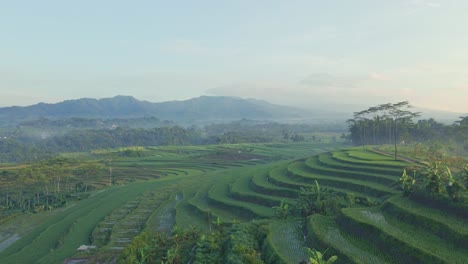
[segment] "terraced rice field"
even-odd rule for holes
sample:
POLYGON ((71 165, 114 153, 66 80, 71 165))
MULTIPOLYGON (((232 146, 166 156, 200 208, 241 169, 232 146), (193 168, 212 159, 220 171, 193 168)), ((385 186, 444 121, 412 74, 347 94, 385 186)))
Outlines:
POLYGON ((467 263, 468 239, 467 219, 403 198, 399 189, 399 178, 404 167, 411 165, 404 161, 398 161, 371 148, 353 148, 336 150, 334 145, 243 144, 223 147, 151 148, 155 155, 141 158, 130 158, 114 162, 115 181, 125 183, 137 181, 124 186, 110 188, 87 199, 70 208, 67 214, 61 214, 23 238, 0 254, 3 263, 15 263, 18 258, 25 263, 35 259, 39 263, 53 263, 71 256, 112 262, 118 252, 141 230, 168 231, 175 224, 186 227, 193 225, 205 231, 210 230, 218 219, 225 225, 257 219, 275 219, 275 213, 272 207, 279 205, 281 200, 293 206, 300 187, 311 188, 318 181, 322 187, 344 197, 352 197, 356 203, 353 207, 343 209, 337 218, 315 215, 306 222, 307 238, 305 242, 299 218, 272 221, 266 245, 274 251, 283 263, 297 263, 307 257, 303 246, 324 250, 330 248, 329 252, 339 256, 339 263, 467 263), (82 244, 98 245, 97 252, 76 253, 76 248, 82 244))
MULTIPOLYGON (((224 180, 211 181, 211 185, 193 195, 189 201, 203 215, 209 210, 228 222, 234 221, 233 214, 240 217, 236 221, 244 221, 256 218, 270 218, 274 215, 270 208, 282 200, 292 205, 300 187, 312 187, 316 179, 324 187, 339 195, 353 197, 357 200, 354 208, 343 209, 338 219, 317 215, 309 219, 307 246, 330 250, 341 257, 339 263, 464 263, 467 258, 467 220, 440 210, 403 198, 399 189, 399 178, 404 167, 414 165, 403 161, 394 161, 392 157, 374 151, 370 148, 354 148, 322 153, 308 158, 266 166, 259 166, 249 169, 223 171, 224 176, 213 176, 224 180)), ((297 263, 300 255, 299 251, 291 254, 287 247, 301 244, 301 236, 292 239, 291 232, 286 235, 281 233, 291 229, 290 222, 278 222, 274 225, 283 226, 268 236, 268 241, 286 263, 297 263), (285 244, 286 237, 291 241, 285 244)))
MULTIPOLYGON (((37 223, 34 229, 23 231, 15 229, 14 225, 9 225, 10 230, 5 230, 1 241, 10 243, 10 239, 18 240, 0 253, 0 263, 60 263, 65 259, 71 257, 96 261, 112 261, 132 238, 143 230, 169 231, 175 223, 182 225, 197 225, 203 229, 208 229, 212 222, 219 217, 224 223, 246 221, 259 216, 270 217, 274 214, 270 207, 253 203, 250 205, 230 197, 228 184, 236 181, 236 177, 246 168, 273 162, 279 158, 292 158, 315 154, 316 149, 323 148, 314 144, 278 144, 274 146, 268 146, 264 144, 234 144, 225 146, 163 147, 146 147, 144 157, 119 157, 110 150, 94 154, 98 160, 112 158, 112 175, 113 187, 100 190, 85 200, 75 202, 66 208, 52 213, 43 213, 44 219, 37 223), (77 248, 83 244, 97 246, 98 249, 87 252, 78 252, 77 248), (239 214, 229 209, 234 206, 243 213, 239 214), (179 200, 175 198, 180 194, 179 200)), ((91 186, 101 187, 109 185, 109 178, 105 176, 100 178, 81 178, 91 186)), ((334 148, 332 144, 322 144, 327 148, 334 148)), ((267 202, 273 198, 264 196, 267 202)), ((241 192, 244 187, 239 186, 241 192)))

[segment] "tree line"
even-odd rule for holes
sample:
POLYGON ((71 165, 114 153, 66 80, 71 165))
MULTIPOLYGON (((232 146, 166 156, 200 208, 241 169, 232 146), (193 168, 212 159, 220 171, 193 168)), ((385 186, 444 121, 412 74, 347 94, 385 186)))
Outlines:
MULTIPOLYGON (((21 127, 8 134, 7 138, 0 137, 0 163, 11 162, 37 162, 49 159, 59 152, 78 152, 102 149, 136 146, 194 145, 246 143, 263 143, 288 140, 293 141, 305 141, 303 134, 321 131, 320 126, 301 124, 283 124, 271 122, 261 122, 243 119, 239 121, 223 124, 214 124, 203 127, 184 127, 171 125, 159 127, 147 128, 117 127, 113 129, 106 128, 102 129, 77 128, 71 129, 59 125, 69 124, 54 120, 53 135, 49 122, 44 123, 47 130, 40 130, 45 127, 21 127), (48 137, 41 138, 40 133, 48 134, 48 137)), ((77 119, 75 123, 85 125, 96 121, 77 119)), ((344 132, 337 127, 340 132, 344 132)))
POLYGON ((410 111, 411 107, 407 100, 402 102, 382 104, 354 113, 353 118, 348 120, 349 130, 349 139, 356 145, 371 145, 394 144, 396 149, 396 145, 402 143, 438 141, 455 146, 460 146, 459 150, 468 152, 468 116, 462 117, 452 125, 446 125, 436 121, 432 118, 419 120, 415 122, 415 119, 420 116, 419 112, 410 111))
POLYGON ((81 178, 90 177, 97 179, 103 175, 103 171, 104 165, 98 162, 89 162, 76 165, 74 161, 64 158, 53 158, 46 161, 35 163, 29 166, 23 166, 13 170, 4 170, 0 171, 0 183, 2 196, 0 199, 0 211, 17 210, 35 212, 48 210, 65 205, 68 201, 83 198, 79 196, 94 188, 85 184, 81 178))

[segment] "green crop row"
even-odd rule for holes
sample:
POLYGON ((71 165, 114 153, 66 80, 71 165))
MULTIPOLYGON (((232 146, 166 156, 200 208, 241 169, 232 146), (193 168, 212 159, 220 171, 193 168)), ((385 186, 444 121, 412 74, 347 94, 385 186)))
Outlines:
POLYGON ((308 234, 308 241, 311 247, 319 248, 323 252, 328 249, 326 257, 327 258, 332 255, 338 255, 338 259, 337 263, 355 263, 370 264, 379 263, 383 264, 390 263, 401 263, 388 257, 384 252, 370 244, 365 237, 350 236, 340 231, 333 218, 321 215, 313 215, 309 220, 307 224, 308 234))
POLYGON ((230 210, 224 210, 215 206, 208 204, 208 200, 207 195, 208 190, 211 186, 205 190, 202 190, 198 192, 192 197, 188 200, 188 206, 191 211, 192 212, 200 217, 206 221, 207 221, 207 226, 214 221, 219 217, 222 222, 227 223, 244 222, 250 219, 242 215, 237 214, 233 214, 230 210))
POLYGON ((282 259, 287 260, 286 263, 298 263, 304 260, 308 260, 308 255, 305 249, 306 245, 301 229, 300 221, 294 220, 289 220, 287 221, 275 221, 270 224, 270 232, 267 238, 270 242, 277 253, 282 259))
POLYGON ((209 202, 217 205, 229 210, 232 210, 234 213, 244 215, 251 218, 268 218, 273 217, 273 211, 271 208, 249 203, 245 202, 241 202, 230 198, 227 184, 217 183, 209 190, 208 195, 209 202))
POLYGON ((323 175, 346 178, 369 181, 386 185, 390 185, 395 183, 398 179, 397 177, 379 174, 364 172, 355 171, 349 170, 338 169, 333 167, 325 167, 320 164, 317 157, 306 159, 305 164, 309 172, 316 174, 323 175))
POLYGON ((269 181, 269 177, 268 173, 264 173, 266 174, 257 174, 253 176, 252 175, 251 183, 250 183, 254 191, 268 195, 271 194, 277 196, 283 197, 294 198, 298 195, 296 190, 293 190, 288 188, 280 187, 276 185, 269 181))
POLYGON ((247 175, 245 176, 240 176, 235 182, 230 185, 230 194, 232 198, 252 203, 254 203, 270 207, 279 205, 282 199, 273 195, 266 195, 252 191, 250 188, 251 175, 247 175))
POLYGON ((89 238, 95 226, 108 214, 129 200, 135 198, 145 191, 154 188, 158 188, 178 180, 180 178, 176 178, 169 180, 163 180, 130 184, 124 187, 115 187, 99 192, 59 213, 53 218, 27 235, 23 237, 0 254, 3 263, 57 263, 70 256, 75 254, 78 247, 83 244, 89 244, 89 238))
POLYGON ((377 197, 381 197, 392 194, 397 192, 383 185, 365 181, 345 178, 324 176, 311 173, 307 171, 307 167, 301 162, 295 162, 288 166, 288 175, 296 180, 301 181, 312 183, 315 180, 324 185, 346 189, 356 192, 362 193, 368 195, 377 197))
POLYGON ((421 230, 414 226, 407 225, 398 221, 393 221, 385 216, 377 210, 363 209, 342 209, 342 215, 338 218, 340 227, 344 230, 347 230, 355 236, 365 236, 372 243, 378 246, 381 250, 385 250, 389 254, 405 263, 463 263, 466 259, 466 254, 464 250, 457 249, 438 237, 429 232, 421 230))
POLYGON ((442 211, 423 206, 406 198, 400 197, 392 197, 381 207, 387 217, 391 217, 416 227, 428 230, 432 233, 446 240, 450 243, 457 247, 468 249, 468 227, 466 224, 466 219, 455 217, 445 213, 442 211))
POLYGON ((342 151, 338 151, 336 152, 332 152, 332 154, 333 158, 340 162, 352 164, 357 165, 366 165, 383 167, 388 168, 401 168, 407 165, 407 164, 403 162, 393 161, 383 160, 385 161, 371 161, 360 159, 358 159, 354 157, 349 156, 347 152, 342 151))
MULTIPOLYGON (((341 162, 338 160, 333 158, 332 153, 326 153, 318 155, 319 162, 322 166, 331 167, 339 169, 351 171, 366 172, 384 175, 393 176, 400 176, 401 172, 401 168, 389 168, 381 167, 378 165, 364 165, 348 163, 341 162)), ((337 152, 332 152, 335 153, 337 152)))

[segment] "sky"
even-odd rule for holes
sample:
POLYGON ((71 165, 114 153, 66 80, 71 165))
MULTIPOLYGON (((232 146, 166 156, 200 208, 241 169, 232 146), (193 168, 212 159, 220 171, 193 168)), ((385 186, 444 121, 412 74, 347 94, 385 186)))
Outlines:
POLYGON ((138 99, 156 102, 171 100, 182 100, 203 95, 216 95, 263 99, 275 103, 313 108, 353 105, 371 105, 408 100, 413 105, 427 108, 468 113, 468 0, 339 0, 316 1, 234 0, 158 1, 82 0, 78 1, 48 0, 12 1, 0 0, 0 106, 29 105, 40 102, 53 103, 68 99, 111 97, 117 95, 131 95, 138 99))

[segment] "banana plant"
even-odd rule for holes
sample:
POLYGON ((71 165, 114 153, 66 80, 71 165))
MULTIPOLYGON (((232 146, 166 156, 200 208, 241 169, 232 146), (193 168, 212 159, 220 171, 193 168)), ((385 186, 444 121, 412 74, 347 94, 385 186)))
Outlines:
POLYGON ((285 200, 283 199, 280 204, 279 206, 274 206, 273 208, 275 211, 275 215, 279 218, 284 220, 285 218, 286 220, 289 214, 289 205, 283 201, 285 200))
POLYGON ((427 164, 426 167, 427 182, 426 187, 427 190, 432 193, 438 194, 443 192, 443 187, 442 180, 443 172, 441 168, 442 161, 435 161, 430 164, 427 164))
POLYGON ((465 191, 466 190, 464 186, 457 181, 453 176, 451 170, 450 171, 449 167, 445 166, 447 178, 447 187, 446 185, 447 192, 450 198, 454 201, 458 201, 460 197, 461 192, 465 191))
POLYGON ((400 182, 401 182, 404 196, 408 196, 413 190, 413 188, 416 182, 416 175, 414 172, 414 176, 409 176, 406 171, 406 169, 404 169, 403 172, 402 177, 401 175, 400 182))
POLYGON ((465 188, 468 189, 468 164, 465 164, 461 173, 464 181, 465 188))
POLYGON ((325 260, 324 255, 325 254, 327 250, 323 253, 315 249, 306 248, 307 252, 309 255, 309 261, 306 263, 311 264, 331 264, 335 262, 338 258, 339 257, 335 255, 330 257, 328 260, 325 260))

